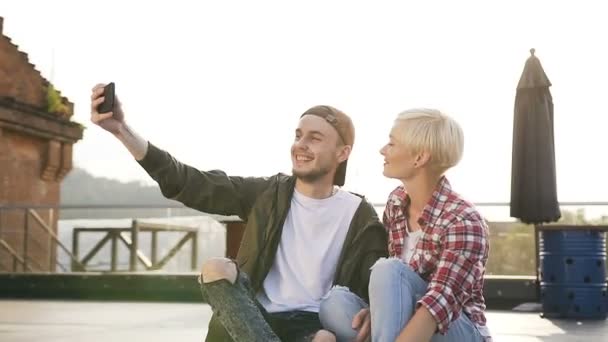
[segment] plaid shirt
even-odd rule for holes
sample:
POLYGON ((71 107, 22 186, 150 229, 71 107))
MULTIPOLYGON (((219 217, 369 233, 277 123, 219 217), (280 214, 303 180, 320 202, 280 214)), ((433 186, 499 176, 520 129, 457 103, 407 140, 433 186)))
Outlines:
MULTIPOLYGON (((439 332, 445 334, 451 322, 458 318, 462 310, 465 312, 487 340, 491 340, 486 324, 483 290, 485 267, 489 251, 488 228, 484 220, 472 205, 461 198, 457 193, 453 192, 447 179, 442 177, 430 200, 425 207, 418 222, 423 230, 423 234, 417 244, 416 249, 409 263, 413 270, 429 283, 426 294, 418 301, 418 305, 424 305, 432 315, 437 323, 439 332)), ((405 238, 408 234, 407 229, 406 209, 410 200, 404 188, 400 186, 390 194, 383 216, 383 220, 389 234, 389 254, 393 257, 401 258, 405 238)))

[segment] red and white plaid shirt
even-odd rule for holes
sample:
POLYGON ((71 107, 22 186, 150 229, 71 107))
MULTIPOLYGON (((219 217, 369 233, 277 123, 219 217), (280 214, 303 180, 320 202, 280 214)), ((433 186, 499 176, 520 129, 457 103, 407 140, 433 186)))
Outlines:
MULTIPOLYGON (((424 305, 436 320, 439 332, 445 334, 451 322, 458 318, 461 312, 465 312, 487 340, 491 340, 484 313, 485 307, 483 291, 485 267, 489 250, 489 233, 487 225, 482 217, 472 205, 453 192, 447 179, 442 177, 430 200, 425 207, 418 222, 423 232, 409 264, 421 277, 429 283, 426 294, 418 301, 418 305, 424 305)), ((389 196, 383 217, 383 222, 389 233, 389 253, 391 257, 401 258, 405 238, 408 234, 406 212, 410 200, 403 186, 399 186, 389 196)))

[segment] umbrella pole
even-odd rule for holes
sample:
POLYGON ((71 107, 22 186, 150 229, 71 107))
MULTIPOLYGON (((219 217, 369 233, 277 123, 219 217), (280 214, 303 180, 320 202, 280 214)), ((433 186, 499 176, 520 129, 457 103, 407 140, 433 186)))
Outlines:
POLYGON ((536 297, 537 301, 540 301, 540 281, 539 270, 540 266, 539 245, 539 225, 534 225, 535 248, 535 268, 536 274, 535 287, 536 297))

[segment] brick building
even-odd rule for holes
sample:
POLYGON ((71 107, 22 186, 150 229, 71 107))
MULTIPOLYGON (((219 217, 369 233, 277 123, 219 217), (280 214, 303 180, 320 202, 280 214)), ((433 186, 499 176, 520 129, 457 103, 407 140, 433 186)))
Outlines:
POLYGON ((58 206, 60 202, 60 182, 72 167, 72 145, 82 138, 83 126, 70 120, 73 113, 73 103, 56 91, 52 86, 29 61, 27 54, 21 51, 3 32, 3 18, 0 16, 0 271, 52 271, 56 268, 55 259, 58 247, 51 237, 57 232, 58 211, 47 208, 32 208, 36 206, 58 206))

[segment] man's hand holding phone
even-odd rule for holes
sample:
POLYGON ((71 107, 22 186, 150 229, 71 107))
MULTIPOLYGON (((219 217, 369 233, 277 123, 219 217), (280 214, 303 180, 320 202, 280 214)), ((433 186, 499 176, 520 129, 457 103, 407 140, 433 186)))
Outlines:
POLYGON ((98 84, 92 89, 91 102, 91 121, 105 130, 113 134, 117 135, 124 124, 124 114, 119 101, 115 94, 115 88, 114 83, 107 84, 109 85, 98 84))
POLYGON ((148 147, 148 141, 144 139, 126 124, 120 102, 115 94, 114 83, 106 84, 98 84, 92 89, 91 100, 91 121, 105 130, 111 133, 122 142, 136 160, 141 160, 145 157, 148 147))

